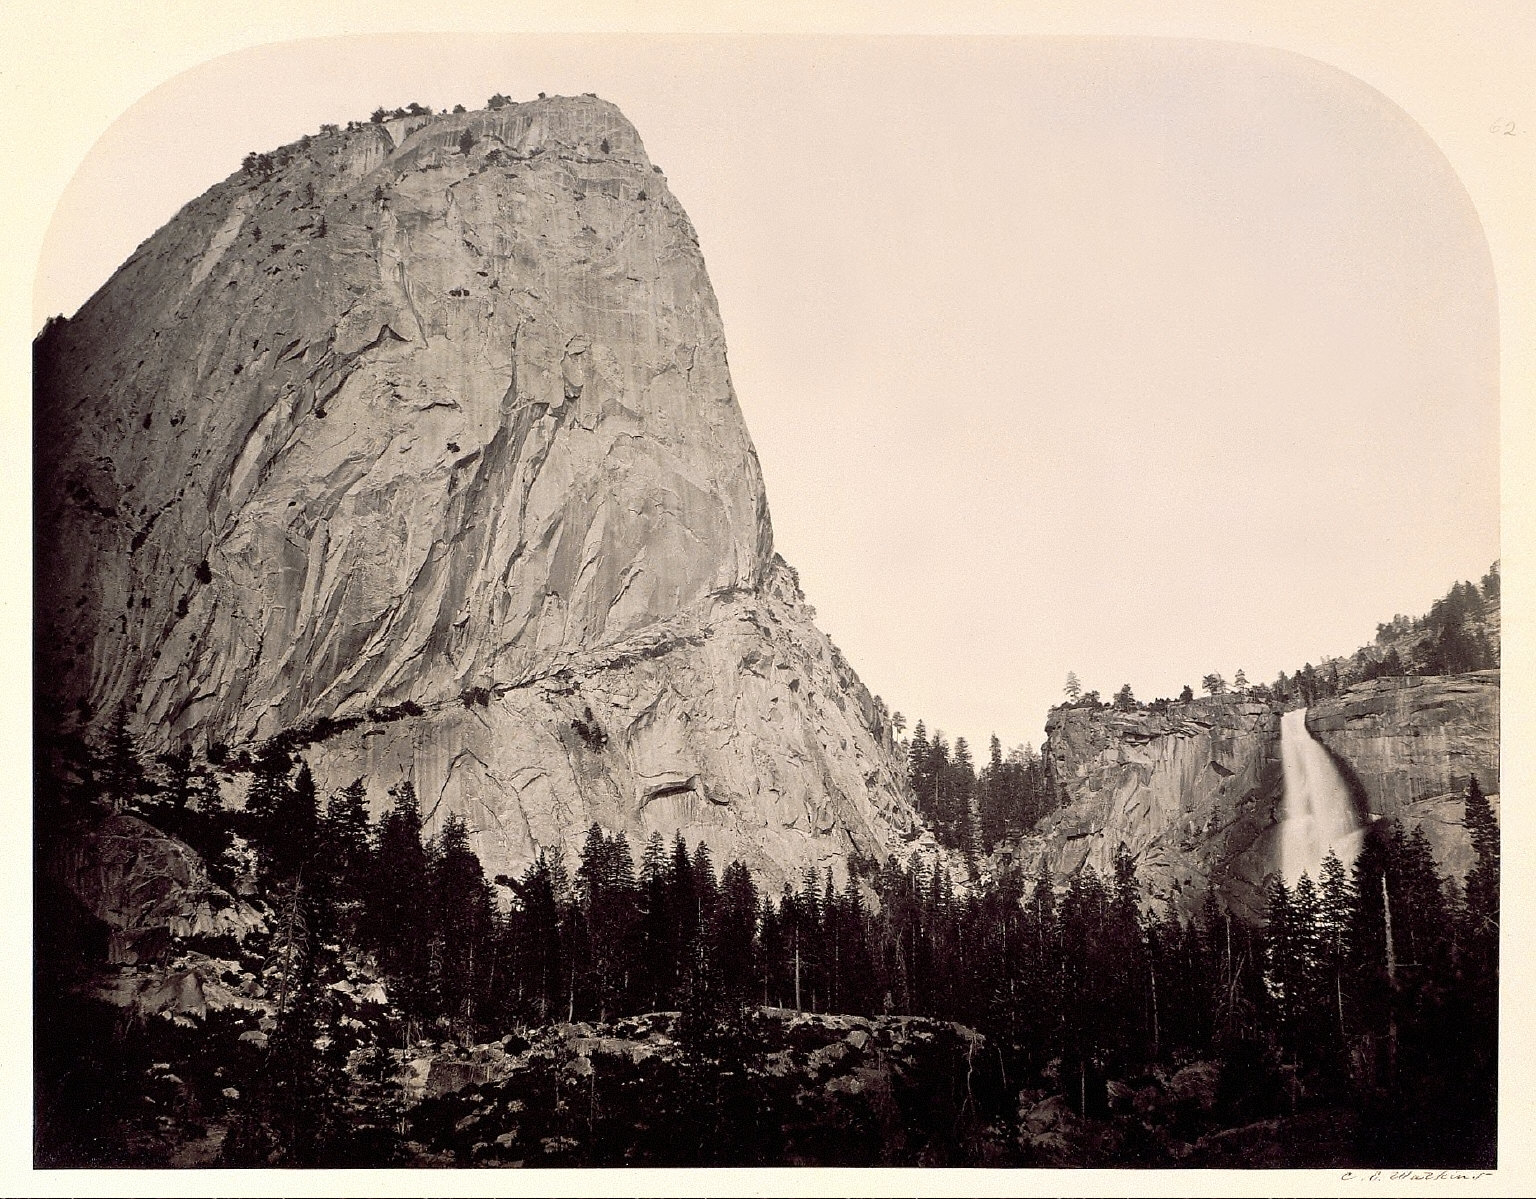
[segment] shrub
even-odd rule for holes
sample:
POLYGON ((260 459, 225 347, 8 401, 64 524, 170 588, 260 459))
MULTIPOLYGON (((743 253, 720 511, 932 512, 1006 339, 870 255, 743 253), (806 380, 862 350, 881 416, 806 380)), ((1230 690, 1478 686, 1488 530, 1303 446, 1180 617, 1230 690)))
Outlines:
POLYGON ((390 705, 383 708, 368 709, 368 718, 376 723, 386 723, 406 717, 418 717, 424 715, 424 709, 415 701, 407 699, 398 704, 390 705))
POLYGON ((599 750, 608 742, 608 736, 598 723, 591 708, 588 704, 584 709, 583 717, 572 718, 571 727, 590 749, 599 750))

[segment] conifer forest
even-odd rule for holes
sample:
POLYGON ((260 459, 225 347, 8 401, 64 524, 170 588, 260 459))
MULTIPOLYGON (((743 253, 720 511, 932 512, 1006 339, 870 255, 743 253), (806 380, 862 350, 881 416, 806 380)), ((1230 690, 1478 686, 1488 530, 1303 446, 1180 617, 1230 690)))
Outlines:
MULTIPOLYGON (((85 996, 76 975, 100 929, 44 874, 39 888, 38 1145, 45 1163, 162 1165, 221 1128, 212 1164, 279 1166, 442 1165, 1049 1164, 1237 1165, 1258 1148, 1266 1164, 1464 1165, 1492 1161, 1497 1075, 1498 829, 1474 777, 1463 810, 1477 857, 1463 889, 1440 875, 1422 833, 1376 827, 1351 870, 1331 856, 1317 879, 1273 883, 1263 921, 1236 920, 1211 893, 1189 919, 1145 904, 1128 853, 1103 877, 1088 866, 1065 883, 1015 864, 958 879, 943 863, 855 860, 842 886, 827 872, 768 893, 739 861, 716 865, 706 846, 655 837, 637 848, 593 825, 577 859, 546 853, 517 877, 487 878, 456 817, 424 840, 418 799, 406 784, 371 822, 360 782, 321 799, 299 757, 271 744, 250 763, 250 800, 238 811, 218 804, 208 768, 173 755, 145 764, 120 733, 99 746, 55 745, 60 779, 39 792, 44 855, 90 828, 116 836, 175 836, 207 862, 211 885, 258 902, 267 917, 256 933, 176 936, 168 963, 203 978, 203 1012, 144 1018, 85 996), (473 1085, 413 1099, 403 1077, 410 1054, 424 1050, 463 1067, 473 1085), (524 1059, 505 1079, 476 1065, 470 1046, 524 1059)), ((984 791, 1001 782, 995 761, 969 780, 984 791)))

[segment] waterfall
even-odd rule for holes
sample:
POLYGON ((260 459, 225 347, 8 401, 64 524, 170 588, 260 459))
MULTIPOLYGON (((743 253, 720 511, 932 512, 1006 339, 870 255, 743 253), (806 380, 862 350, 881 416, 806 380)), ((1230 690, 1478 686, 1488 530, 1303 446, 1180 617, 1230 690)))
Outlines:
POLYGON ((1361 848, 1366 828, 1354 805, 1346 782, 1323 746, 1311 734, 1305 724, 1306 708, 1284 713, 1281 724, 1281 747, 1284 783, 1281 818, 1280 869, 1288 886, 1294 886, 1304 872, 1318 883, 1322 864, 1331 849, 1346 867, 1351 867, 1361 848))

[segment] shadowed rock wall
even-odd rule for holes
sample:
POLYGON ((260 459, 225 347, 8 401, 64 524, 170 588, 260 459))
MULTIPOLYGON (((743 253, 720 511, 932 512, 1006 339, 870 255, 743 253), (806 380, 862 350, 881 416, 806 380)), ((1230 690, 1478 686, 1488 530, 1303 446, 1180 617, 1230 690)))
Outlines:
POLYGON ((1459 676, 1415 678, 1384 678, 1352 686, 1341 695, 1318 703, 1308 710, 1307 727, 1343 765, 1373 815, 1396 819, 1408 830, 1421 825, 1443 870, 1462 878, 1472 864, 1472 849, 1462 823, 1468 777, 1474 773, 1496 808, 1499 789, 1500 672, 1492 669, 1459 676))

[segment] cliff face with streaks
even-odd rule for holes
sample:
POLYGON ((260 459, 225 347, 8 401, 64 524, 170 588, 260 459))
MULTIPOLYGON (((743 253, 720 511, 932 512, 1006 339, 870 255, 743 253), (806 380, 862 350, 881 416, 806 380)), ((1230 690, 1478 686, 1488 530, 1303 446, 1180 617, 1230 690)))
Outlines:
POLYGON ((883 712, 814 624, 791 571, 775 555, 759 467, 731 385, 721 324, 693 228, 625 117, 597 97, 553 98, 487 111, 402 119, 319 136, 260 159, 184 207, 72 319, 49 324, 36 349, 38 669, 56 706, 99 715, 121 711, 146 744, 243 745, 327 720, 344 730, 305 751, 323 788, 367 774, 375 801, 403 778, 412 780, 430 817, 463 812, 489 869, 516 867, 542 846, 574 843, 592 820, 636 838, 680 828, 776 878, 840 860, 852 848, 883 855, 911 825, 883 712))
POLYGON ((1114 854, 1123 845, 1134 857, 1145 894, 1183 910, 1195 909, 1211 885, 1242 912, 1262 912, 1264 880, 1273 868, 1283 783, 1279 750, 1280 718, 1276 709, 1232 694, 1172 704, 1165 713, 1065 707, 1051 711, 1044 748, 1065 805, 1042 821, 1023 849, 1035 861, 1042 853, 1054 872, 1065 875, 1087 863, 1101 874, 1112 876, 1114 854))

